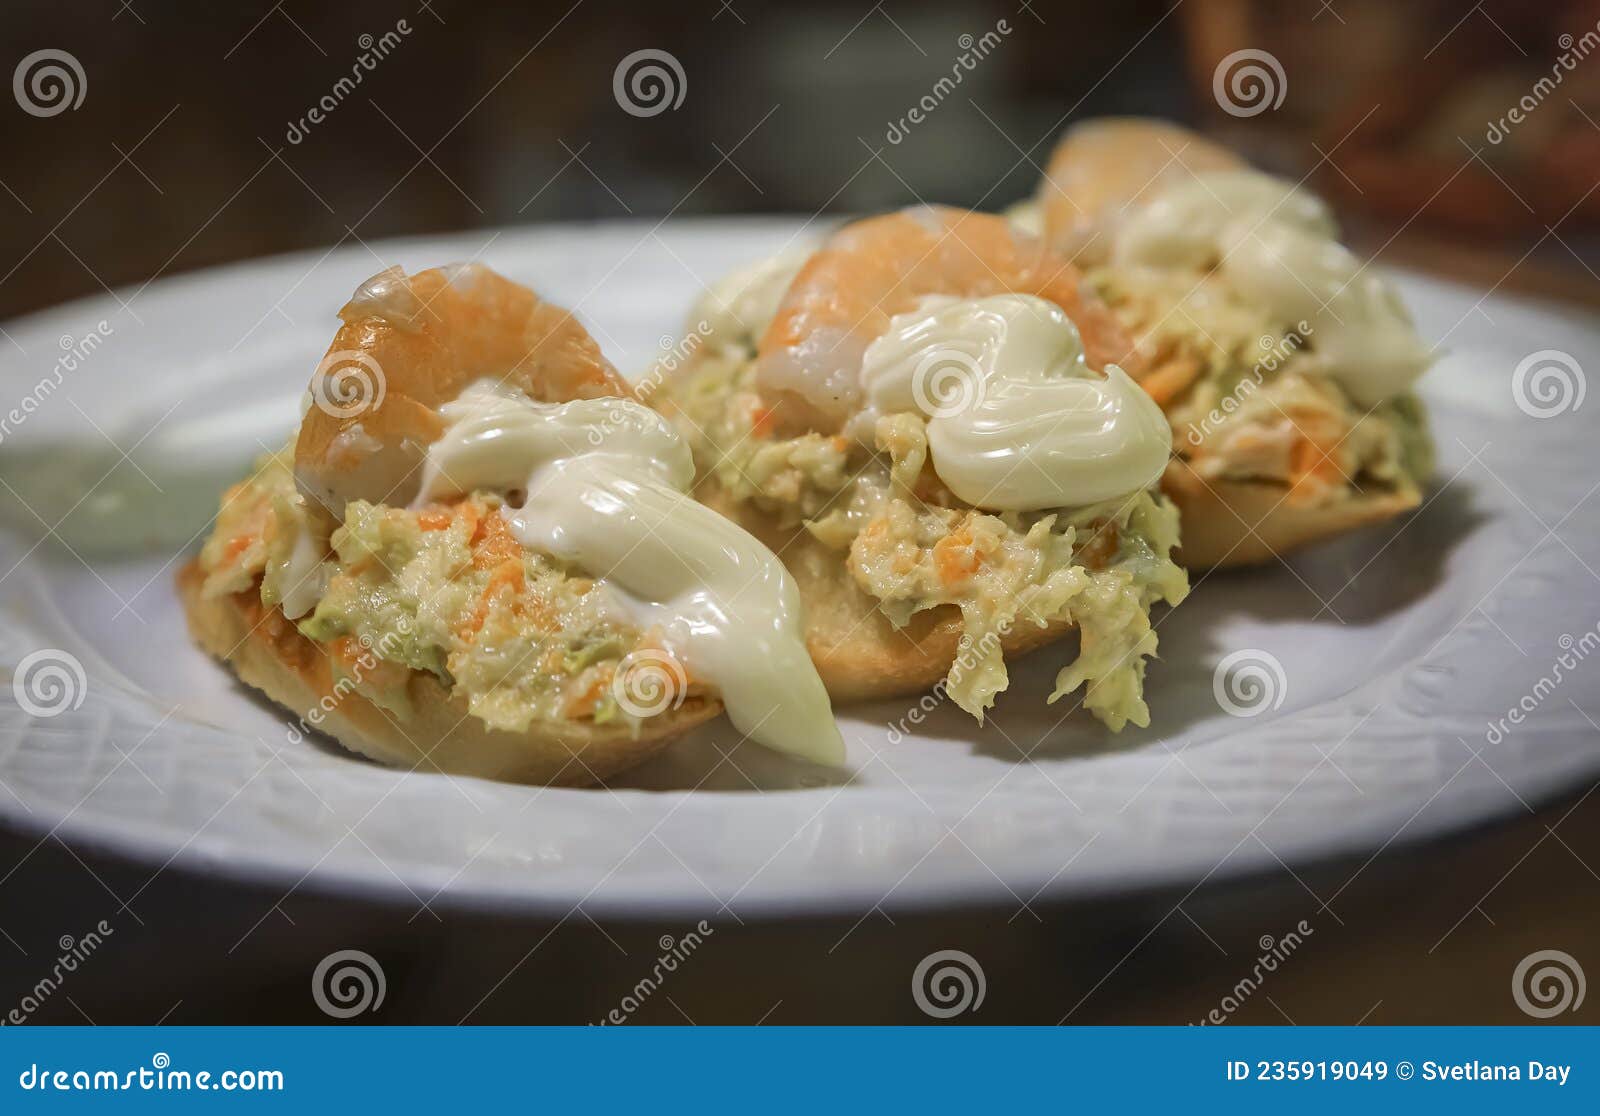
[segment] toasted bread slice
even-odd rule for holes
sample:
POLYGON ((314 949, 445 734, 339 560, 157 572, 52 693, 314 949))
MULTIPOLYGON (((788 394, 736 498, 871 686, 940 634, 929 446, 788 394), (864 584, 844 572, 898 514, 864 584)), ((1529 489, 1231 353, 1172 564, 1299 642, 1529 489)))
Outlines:
MULTIPOLYGON (((1082 122, 1067 130, 1054 149, 1037 196, 1047 241, 1087 266, 1108 261, 1118 230, 1130 215, 1168 186, 1207 173, 1248 169, 1249 164, 1234 152, 1181 126, 1158 119, 1112 117, 1082 122)), ((1391 487, 1359 488, 1353 484, 1335 499, 1321 504, 1296 503, 1281 483, 1203 479, 1180 458, 1166 469, 1161 489, 1178 506, 1182 520, 1181 561, 1190 568, 1227 567, 1259 563, 1346 532, 1398 516, 1419 506, 1420 484, 1407 480, 1391 487)), ((1170 366, 1179 374, 1165 385, 1161 366, 1136 377, 1166 410, 1194 378, 1197 369, 1177 360, 1170 366)))
POLYGON ((1317 506, 1294 505, 1284 485, 1259 482, 1202 479, 1189 464, 1177 459, 1164 472, 1161 489, 1179 508, 1183 526, 1178 558, 1190 569, 1242 566, 1266 562, 1300 548, 1368 525, 1385 521, 1415 509, 1421 502, 1421 491, 1411 486, 1387 491, 1353 491, 1334 502, 1317 506))
POLYGON ((193 560, 180 571, 177 584, 192 636, 203 649, 231 667, 240 679, 299 717, 303 725, 326 733, 353 751, 397 767, 528 783, 568 786, 592 785, 645 760, 683 732, 720 714, 722 706, 717 700, 689 695, 681 706, 644 721, 637 736, 626 721, 599 725, 588 719, 537 723, 521 734, 495 730, 467 712, 465 701, 453 696, 432 674, 413 670, 406 689, 414 714, 403 722, 348 687, 336 689, 329 658, 321 646, 302 635, 278 608, 265 609, 254 590, 206 599, 200 591, 205 575, 193 560))
MULTIPOLYGON (((636 399, 573 315, 480 265, 458 265, 408 275, 395 268, 369 279, 339 313, 343 323, 311 382, 311 400, 296 436, 294 478, 311 512, 338 520, 350 498, 403 507, 415 495, 425 447, 445 429, 440 409, 478 376, 496 375, 536 400, 555 402, 608 397, 636 399)), ((698 693, 683 693, 677 705, 644 719, 596 723, 591 716, 534 720, 525 732, 497 729, 469 711, 467 698, 422 669, 401 674, 408 712, 402 719, 370 700, 335 670, 329 648, 303 635, 280 607, 263 604, 260 575, 252 588, 230 594, 204 593, 207 575, 198 558, 179 573, 178 587, 192 635, 202 648, 234 669, 241 679, 290 711, 302 731, 321 730, 360 754, 401 767, 540 784, 594 784, 647 758, 679 734, 723 711, 722 702, 698 693)), ((387 671, 406 670, 395 662, 382 662, 387 671)))
MULTIPOLYGON (((805 625, 807 649, 831 697, 836 701, 865 700, 922 692, 944 679, 959 654, 963 627, 957 606, 944 605, 919 613, 903 628, 895 628, 871 597, 854 584, 838 551, 824 546, 803 527, 782 527, 773 515, 731 499, 713 479, 707 478, 695 492, 701 501, 738 523, 777 554, 794 577, 806 606, 805 625)), ((1074 629, 1072 621, 1060 618, 1045 625, 1017 622, 1001 641, 1001 650, 1008 658, 1053 642, 1074 629)))

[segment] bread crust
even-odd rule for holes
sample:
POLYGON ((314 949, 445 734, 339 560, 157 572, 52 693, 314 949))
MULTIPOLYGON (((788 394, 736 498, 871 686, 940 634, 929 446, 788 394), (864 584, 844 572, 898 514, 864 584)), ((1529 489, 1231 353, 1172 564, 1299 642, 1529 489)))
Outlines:
POLYGON ((177 584, 191 634, 203 649, 232 668, 239 678, 308 723, 317 710, 315 726, 354 752, 393 766, 508 781, 560 786, 592 785, 644 761, 687 730, 720 714, 723 706, 712 698, 689 696, 680 707, 645 721, 636 739, 626 722, 599 726, 588 720, 537 724, 521 734, 495 730, 468 713, 464 700, 452 696, 431 673, 413 671, 406 692, 415 715, 403 723, 355 691, 336 692, 328 655, 276 609, 263 606, 254 590, 218 597, 203 597, 204 573, 193 560, 178 573, 177 584))
POLYGON ((1309 507, 1292 504, 1282 484, 1202 479, 1187 462, 1173 460, 1162 477, 1162 490, 1180 509, 1181 532, 1177 560, 1190 569, 1234 567, 1261 563, 1324 539, 1404 514, 1420 505, 1420 491, 1413 487, 1372 493, 1358 491, 1333 503, 1309 507))

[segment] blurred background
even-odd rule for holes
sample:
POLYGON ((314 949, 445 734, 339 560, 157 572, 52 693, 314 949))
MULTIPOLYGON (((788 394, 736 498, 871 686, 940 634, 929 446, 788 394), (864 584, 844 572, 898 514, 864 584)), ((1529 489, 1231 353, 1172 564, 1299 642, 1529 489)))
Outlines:
POLYGON ((36 49, 68 49, 83 68, 87 93, 77 108, 48 116, 0 111, 0 318, 158 276, 253 256, 406 234, 541 221, 759 212, 860 213, 921 199, 997 209, 1032 191, 1055 137, 1070 120, 1107 113, 1162 114, 1214 132, 1272 169, 1309 180, 1340 206, 1355 242, 1391 261, 1428 264, 1470 280, 1593 298, 1600 172, 1600 0, 1379 2, 1364 0, 1136 0, 1096 3, 695 0, 679 4, 582 0, 490 4, 429 0, 161 5, 150 0, 83 0, 75 4, 16 2, 6 5, 7 67, 36 49), (613 91, 618 62, 641 48, 668 52, 682 69, 672 109, 646 97, 626 112, 613 91), (1282 78, 1248 56, 1218 67, 1237 50, 1269 53, 1282 78), (1532 98, 1522 122, 1505 117, 1532 98))
MULTIPOLYGON (((62 301, 230 261, 409 234, 525 223, 785 212, 851 214, 926 200, 1000 209, 1032 191, 1055 137, 1073 120, 1114 112, 1167 115, 1235 144, 1267 168, 1308 180, 1337 204, 1357 249, 1489 289, 1600 303, 1600 3, 1125 0, 1121 3, 688 0, 684 3, 255 0, 166 6, 154 0, 81 0, 77 4, 9 2, 2 17, 7 69, 37 50, 67 50, 81 67, 82 102, 57 112, 36 89, 40 112, 0 107, 0 321, 62 301), (668 53, 669 106, 618 79, 619 63, 640 49, 668 53)), ((1304 957, 1229 1015, 1248 1023, 1527 1022, 1509 993, 1517 960, 1553 944, 1594 943, 1600 904, 1600 798, 1585 792, 1452 842, 1178 894, 1145 895, 1069 907, 904 914, 766 925, 717 924, 716 948, 634 1016, 645 1022, 924 1022, 906 990, 914 963, 933 949, 958 946, 984 959, 991 998, 971 1022, 1195 1022, 1224 1000, 1256 957, 1258 940, 1310 921, 1304 957)), ((600 1019, 650 966, 663 927, 572 919, 552 923, 379 907, 335 896, 256 889, 172 870, 146 891, 148 871, 58 841, 0 835, 0 1005, 25 991, 63 926, 93 926, 111 896, 126 896, 107 955, 35 1014, 36 1022, 322 1021, 305 989, 311 968, 330 950, 361 941, 389 972, 390 1000, 370 1021, 583 1022, 600 1019), (237 940, 226 972, 190 959, 237 940)), ((1562 1020, 1595 1021, 1593 1002, 1562 1020)))

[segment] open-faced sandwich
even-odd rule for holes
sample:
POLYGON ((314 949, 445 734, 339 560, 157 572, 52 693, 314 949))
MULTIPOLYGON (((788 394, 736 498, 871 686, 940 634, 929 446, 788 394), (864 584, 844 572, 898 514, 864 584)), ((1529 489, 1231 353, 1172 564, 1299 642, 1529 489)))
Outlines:
POLYGON ((691 362, 669 375, 653 398, 692 443, 700 473, 696 494, 766 542, 791 569, 805 602, 807 646, 835 699, 893 695, 942 684, 951 698, 979 719, 1009 681, 1003 658, 1078 631, 1079 653, 1060 673, 1052 700, 1082 689, 1082 702, 1110 728, 1149 723, 1142 689, 1146 660, 1157 649, 1150 608, 1183 598, 1188 579, 1170 557, 1178 538, 1177 512, 1155 489, 1170 456, 1171 429, 1161 411, 1118 364, 1138 358, 1122 328, 1066 259, 996 216, 921 206, 847 225, 810 254, 784 256, 714 286, 690 317, 706 340, 691 362))
POLYGON ((588 784, 632 765, 725 707, 738 731, 768 746, 820 762, 839 762, 844 750, 824 689, 804 649, 798 588, 769 550, 739 528, 689 497, 694 469, 688 445, 659 415, 641 405, 574 317, 480 265, 459 265, 408 276, 394 268, 367 281, 340 313, 343 323, 314 377, 296 438, 226 493, 210 539, 178 579, 191 629, 200 644, 300 719, 370 757, 401 765, 539 783, 588 784))
POLYGON ((1182 560, 1192 568, 1253 562, 1417 507, 1433 459, 1422 408, 1410 389, 1432 359, 1393 287, 1338 242, 1335 220, 1323 202, 1294 184, 1253 170, 1230 152, 1180 127, 1156 121, 1109 119, 1076 125, 1059 142, 1033 205, 1024 208, 1021 221, 1086 270, 1088 283, 1135 339, 1140 359, 1130 371, 1172 420, 1174 457, 1161 485, 1182 512, 1182 560))

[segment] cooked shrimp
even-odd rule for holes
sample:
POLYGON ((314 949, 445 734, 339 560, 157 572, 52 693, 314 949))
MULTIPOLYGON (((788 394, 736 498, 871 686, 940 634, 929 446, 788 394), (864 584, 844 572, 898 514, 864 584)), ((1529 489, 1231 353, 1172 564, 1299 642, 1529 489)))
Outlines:
POLYGON ((810 404, 809 425, 836 426, 852 413, 861 397, 858 375, 867 346, 887 330, 892 316, 914 310, 924 296, 944 294, 969 299, 1010 292, 1035 295, 1057 303, 1078 326, 1091 367, 1131 360, 1132 344, 1106 307, 1080 286, 1080 272, 1041 242, 1016 230, 1004 218, 952 208, 922 206, 853 223, 838 231, 802 266, 759 345, 757 383, 770 398, 810 404))
POLYGON ((1200 173, 1242 169, 1247 165, 1231 152, 1179 126, 1161 121, 1132 118, 1114 118, 1088 122, 1069 129, 1053 151, 1037 200, 1043 212, 1044 237, 1054 249, 1083 266, 1104 262, 1110 256, 1117 229, 1124 215, 1172 183, 1200 173))
POLYGON ((426 446, 438 439, 447 425, 438 411, 477 379, 492 378, 520 389, 534 400, 552 402, 633 394, 573 315, 540 299, 535 293, 479 264, 458 264, 408 275, 396 266, 365 281, 339 313, 343 323, 316 372, 295 449, 295 475, 300 488, 338 514, 351 498, 404 505, 416 493, 426 446))

